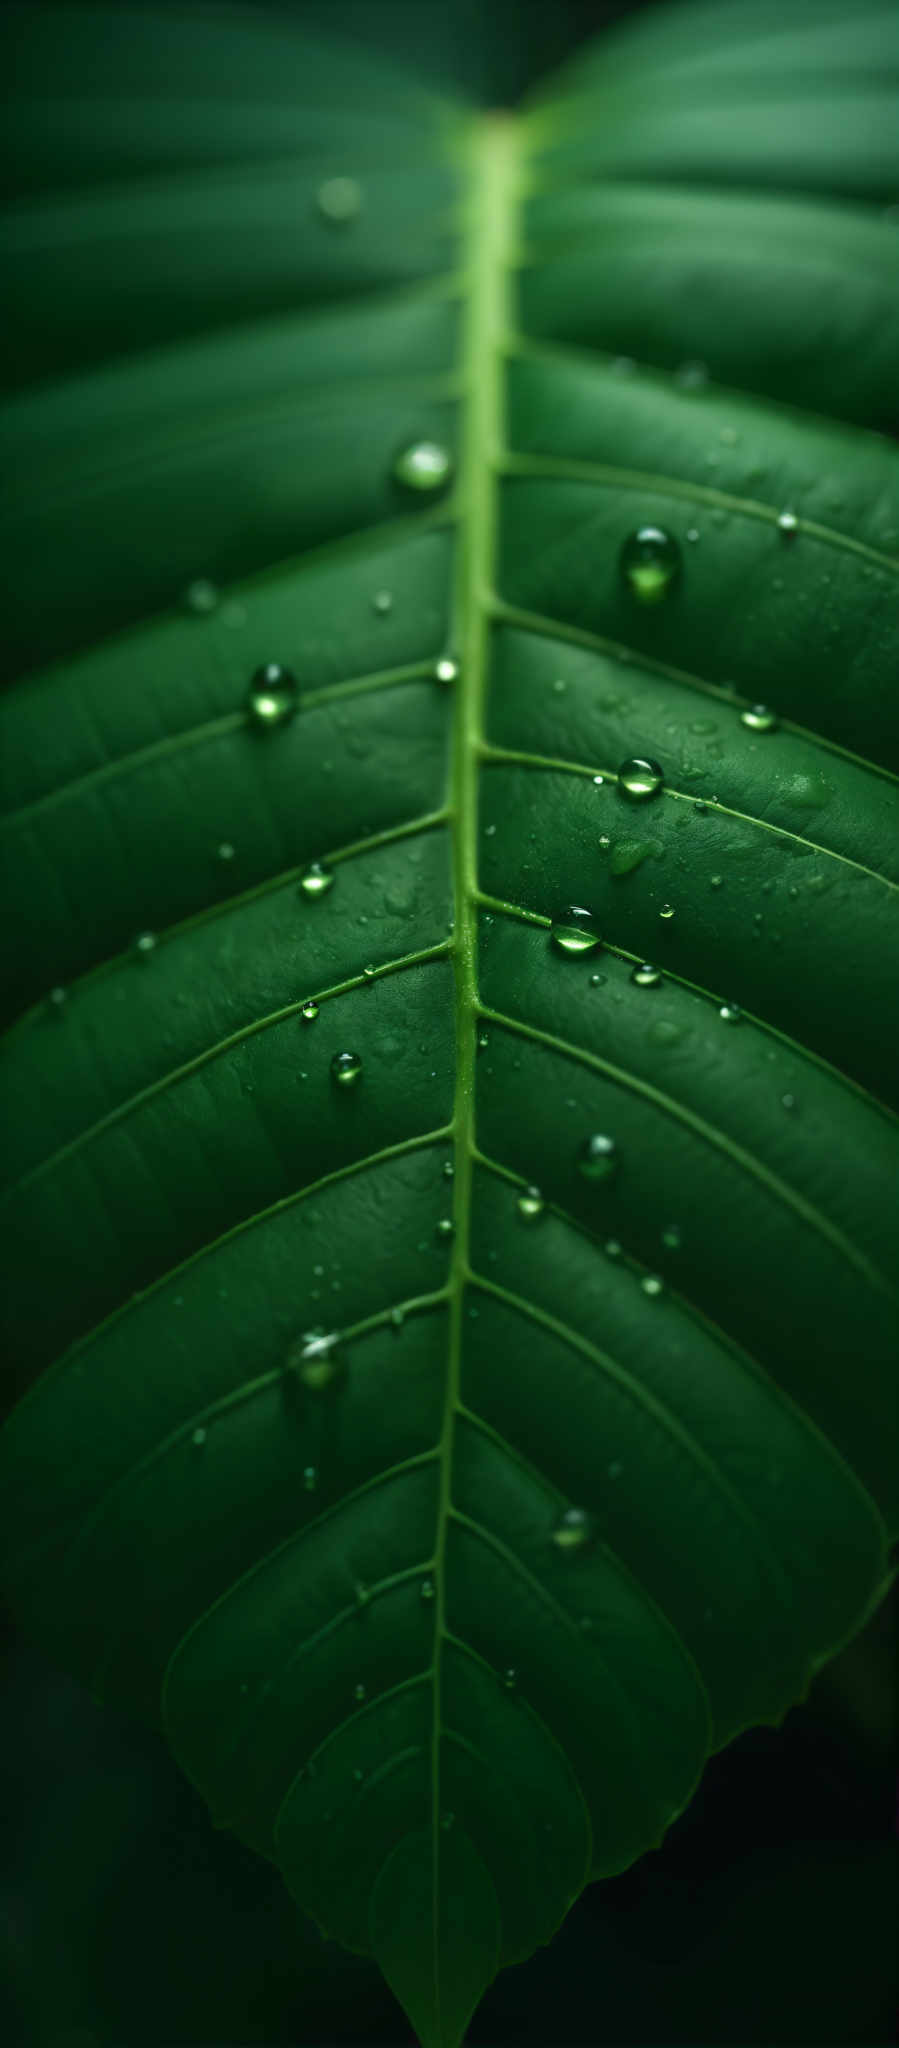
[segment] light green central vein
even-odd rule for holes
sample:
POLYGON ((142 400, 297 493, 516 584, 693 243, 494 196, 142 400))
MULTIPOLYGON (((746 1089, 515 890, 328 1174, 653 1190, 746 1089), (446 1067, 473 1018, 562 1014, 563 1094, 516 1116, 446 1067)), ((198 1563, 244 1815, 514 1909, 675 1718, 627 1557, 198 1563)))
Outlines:
POLYGON ((438 1918, 440 1823, 441 1662, 446 1623, 444 1550, 451 1507, 451 1461, 461 1373, 464 1289, 468 1273, 472 1167, 475 1139, 475 1021, 477 1013, 477 795, 483 707, 489 659, 490 599, 494 568, 496 519, 496 459, 503 431, 503 336, 508 327, 507 278, 520 171, 520 140, 509 117, 497 116, 479 122, 470 140, 468 259, 470 286, 463 337, 463 382, 468 394, 462 430, 459 536, 454 622, 461 677, 457 695, 451 778, 455 912, 454 966, 456 987, 457 1077, 454 1110, 455 1158, 455 1243, 451 1272, 450 1341, 441 1441, 440 1492, 435 1553, 435 1633, 431 1756, 432 1896, 435 1987, 440 1985, 438 1918))

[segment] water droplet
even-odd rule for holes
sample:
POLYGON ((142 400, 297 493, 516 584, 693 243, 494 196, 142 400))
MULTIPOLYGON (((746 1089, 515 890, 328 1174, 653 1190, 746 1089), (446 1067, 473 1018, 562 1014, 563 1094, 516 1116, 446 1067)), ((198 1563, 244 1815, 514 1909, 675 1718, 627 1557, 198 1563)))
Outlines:
POLYGON ((660 906, 659 914, 662 919, 669 920, 675 915, 675 908, 671 903, 666 903, 660 906))
POLYGON ((751 731, 766 734, 776 730, 779 722, 776 713, 768 707, 759 703, 742 710, 740 714, 740 721, 743 726, 751 731))
POLYGON ((442 1171, 443 1177, 451 1180, 454 1176, 454 1162, 449 1159, 443 1162, 442 1171))
POLYGON ((299 886, 302 894, 309 900, 317 899, 326 893, 332 886, 335 878, 333 871, 321 862, 312 862, 301 876, 299 886))
POLYGON ((574 1506, 566 1509, 559 1517, 552 1531, 552 1541, 560 1551, 571 1552, 582 1550, 588 1546, 592 1540, 595 1532, 593 1518, 582 1508, 574 1506))
POLYGON ((660 1276, 653 1274, 646 1274, 641 1281, 641 1289, 645 1295, 651 1298, 657 1298, 664 1293, 664 1283, 660 1276))
POLYGON ((680 565, 679 549, 673 538, 662 528, 648 524, 640 527, 627 537, 621 549, 620 560, 621 573, 632 594, 642 605, 657 604, 668 595, 676 580, 680 565))
POLYGON ((435 674, 438 681, 445 684, 453 683, 458 677, 459 673, 458 663, 453 658, 445 657, 437 661, 435 668, 435 674))
POLYGON ((428 1603, 433 1601, 436 1596, 433 1581, 429 1578, 425 1578, 422 1582, 420 1590, 420 1597, 423 1602, 428 1603))
POLYGON ((369 1604, 371 1597, 370 1590, 364 1582, 359 1581, 354 1584, 354 1598, 357 1609, 363 1609, 369 1604))
POLYGON ((616 1460, 612 1460, 607 1467, 607 1475, 611 1480, 615 1480, 620 1477, 624 1469, 623 1462, 616 1460))
POLYGON ((600 1182, 608 1179, 615 1172, 618 1162, 617 1148, 614 1139, 604 1134, 593 1134, 583 1141, 578 1154, 578 1164, 581 1174, 593 1182, 600 1182))
POLYGON ((303 1481, 304 1489, 308 1492, 312 1492, 317 1489, 318 1481, 318 1475, 317 1468, 313 1465, 308 1465, 304 1468, 303 1475, 303 1481))
POLYGON ((742 1013, 738 1006, 730 1001, 722 1003, 719 1007, 719 1016, 728 1023, 737 1023, 741 1021, 742 1013))
POLYGON ((779 530, 782 535, 789 538, 795 535, 798 529, 799 522, 796 514, 792 510, 786 509, 778 514, 777 525, 779 530))
POLYGON ((191 1441, 194 1447, 201 1448, 205 1445, 207 1438, 207 1431, 205 1427, 200 1426, 193 1430, 191 1441))
POLYGON ((422 440, 410 444, 396 456, 393 467, 394 479, 409 490, 418 493, 431 493, 441 489, 447 484, 452 474, 453 463, 450 451, 442 444, 427 440, 422 440))
POLYGON ((481 1051, 487 1050, 489 1046, 489 1036, 486 1031, 482 1031, 478 1035, 477 1041, 478 1047, 481 1051))
POLYGON ((388 590, 380 590, 372 596, 372 607, 376 614, 383 616, 387 615, 393 608, 393 596, 388 590))
POLYGON ((595 973, 590 976, 590 986, 594 987, 605 986, 607 977, 599 973, 595 973))
POLYGON ((316 195, 316 206, 322 218, 335 225, 345 224, 358 217, 362 204, 362 190, 357 181, 347 176, 336 176, 323 181, 318 187, 316 195))
POLYGON ((529 1185, 517 1198, 517 1210, 522 1219, 529 1222, 537 1219, 543 1214, 545 1206, 543 1196, 539 1188, 535 1185, 529 1185))
POLYGON ((447 1217, 440 1218, 435 1226, 436 1234, 445 1239, 451 1238, 455 1232, 455 1226, 451 1218, 447 1217))
POLYGON ((137 935, 133 943, 133 950, 138 957, 145 958, 152 954, 155 950, 157 945, 157 939, 155 934, 149 931, 144 931, 137 935))
POLYGON ((371 983, 377 978, 377 968, 372 964, 368 964, 363 967, 363 977, 366 982, 371 983))
POLYGON ((346 1089, 353 1087, 357 1082, 362 1070, 361 1057, 356 1052, 344 1051, 334 1053, 330 1065, 330 1069, 333 1080, 340 1087, 346 1089))
POLYGON ((682 362, 675 370, 673 379, 681 389, 696 390, 705 386, 708 381, 709 373, 707 363, 698 359, 693 359, 682 362))
POLYGON ((334 1385, 342 1374, 344 1363, 339 1347, 339 1340, 336 1333, 329 1333, 319 1328, 307 1332, 291 1347, 286 1362, 287 1366, 311 1392, 321 1392, 334 1385))
POLYGON ((700 530, 695 527, 689 527, 686 532, 686 541, 694 545, 700 539, 700 530))
POLYGON ((781 1097, 782 1106, 785 1111, 792 1112, 796 1107, 796 1097, 791 1093, 786 1093, 781 1097))
POLYGON ((68 1001, 68 993, 65 987, 59 984, 49 991, 48 1002, 52 1010, 59 1015, 68 1001))
POLYGON ((517 1673, 514 1667, 507 1667, 503 1674, 502 1681, 504 1689, 508 1691, 514 1691, 517 1686, 517 1673))
POLYGON ((290 670, 277 663, 270 662, 257 669, 251 680, 247 701, 247 709, 252 722, 262 728, 273 728, 286 722, 295 714, 299 703, 299 688, 296 678, 290 670))
POLYGON ((198 578, 189 584, 184 594, 184 601, 187 609, 198 616, 211 614, 217 607, 219 602, 219 589, 210 579, 198 578))
POLYGON ((621 763, 618 772, 618 786, 622 794, 632 801, 644 801, 657 795, 662 789, 664 780, 663 769, 654 761, 634 756, 621 763))
POLYGON ((581 956, 596 951, 601 942, 593 914, 590 910, 579 906, 570 905, 553 919, 551 931, 552 942, 557 950, 568 956, 581 956))
POLYGON ((315 1021, 319 1014, 319 1006, 317 1002, 313 1000, 309 1000, 302 1005, 301 1015, 304 1022, 309 1023, 315 1021))
POLYGON ((352 1774, 354 1783, 359 1784, 364 1783, 364 1773, 359 1767, 355 1767, 352 1774))
POLYGON ((681 1230, 675 1223, 666 1227, 662 1233, 662 1243, 667 1249, 676 1250, 680 1248, 682 1241, 681 1230))
POLYGON ((710 886, 717 890, 723 886, 723 876, 718 873, 711 875, 710 882, 710 886))
POLYGON ((613 1238, 609 1238, 605 1243, 603 1248, 606 1256, 612 1260, 616 1260, 621 1257, 622 1249, 620 1242, 613 1238))
POLYGON ((661 970, 651 963, 639 963, 633 968, 630 978, 633 983, 641 987, 654 987, 659 985, 663 979, 661 970))
POLYGON ((359 1682, 354 1686, 353 1693, 354 1700, 361 1703, 365 1700, 367 1696, 366 1688, 363 1682, 359 1682))
POLYGON ((598 842, 599 846, 602 851, 607 851, 611 845, 611 837, 607 834, 600 834, 598 842))
POLYGON ((225 863, 231 862, 235 856, 235 846, 230 842, 224 841, 219 843, 217 850, 217 855, 218 859, 225 863))

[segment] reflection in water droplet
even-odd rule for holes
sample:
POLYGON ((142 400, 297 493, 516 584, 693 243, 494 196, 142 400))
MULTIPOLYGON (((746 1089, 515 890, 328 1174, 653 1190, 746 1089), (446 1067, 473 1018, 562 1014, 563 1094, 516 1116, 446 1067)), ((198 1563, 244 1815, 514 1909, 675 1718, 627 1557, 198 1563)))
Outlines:
POLYGON ((139 958, 146 958, 155 951, 157 944, 157 939, 155 934, 149 931, 144 931, 137 935, 133 943, 133 951, 139 958))
POLYGON ((538 1219, 544 1212, 545 1205, 543 1196, 539 1188, 535 1185, 529 1185, 517 1198, 517 1211, 522 1219, 529 1222, 538 1219))
POLYGON ((277 663, 270 662, 257 669, 251 680, 247 701, 247 710, 252 722, 261 728, 270 728, 283 724, 293 716, 299 705, 299 688, 296 678, 290 670, 277 663))
POLYGON ((352 1088, 357 1082, 362 1072, 362 1061, 358 1053, 347 1051, 334 1053, 330 1065, 330 1069, 333 1080, 340 1087, 346 1089, 352 1088))
POLYGON ((309 1023, 315 1021, 319 1014, 319 1006, 317 1002, 313 1000, 309 1000, 302 1005, 301 1015, 304 1022, 309 1023))
POLYGON ((316 198, 317 209, 322 218, 332 224, 341 225, 357 218, 362 206, 362 190, 357 181, 347 176, 336 176, 323 181, 317 189, 316 198))
POLYGON ((798 518, 792 510, 785 509, 778 515, 777 525, 781 534, 787 537, 794 536, 798 529, 798 518))
POLYGON ((756 704, 741 711, 739 720, 743 726, 751 731, 766 734, 776 730, 779 722, 775 712, 763 704, 756 704))
POLYGON ((620 560, 621 573, 632 595, 643 605, 656 604, 665 598, 674 586, 680 566, 680 553, 676 542, 664 529, 648 524, 640 527, 627 537, 621 549, 620 560))
POLYGON ((314 862, 309 865, 301 876, 299 885, 301 893, 309 900, 317 899, 326 893, 332 886, 335 878, 333 871, 321 862, 314 862))
POLYGON ((729 1023, 738 1023, 741 1019, 742 1012, 737 1005, 731 1002, 724 1002, 719 1007, 719 1016, 725 1021, 729 1023))
POLYGON ((675 908, 671 903, 666 903, 660 906, 659 914, 662 919, 669 920, 675 915, 675 908))
POLYGON ((291 1347, 285 1363, 311 1392, 321 1392, 334 1385, 342 1375, 344 1362, 340 1352, 338 1335, 319 1328, 307 1332, 291 1347))
POLYGON ((568 956, 580 956, 594 952, 600 945, 600 936, 593 913, 588 909, 578 906, 570 905, 553 918, 551 932, 552 943, 557 950, 568 956))
POLYGON ((633 757, 621 763, 618 772, 618 786, 620 791, 633 802, 644 801, 657 795, 662 790, 664 778, 663 771, 657 762, 645 758, 633 757))
POLYGON ((578 1166, 582 1175, 592 1181, 597 1182, 607 1180, 615 1172, 618 1162, 617 1148, 614 1139, 604 1134, 593 1134, 584 1140, 578 1155, 578 1166))
POLYGON ((593 1519, 583 1508, 573 1506, 566 1509, 559 1517, 552 1531, 552 1541, 556 1548, 565 1552, 574 1552, 582 1550, 590 1544, 595 1532, 595 1525, 593 1519))
POLYGON ((656 1298, 664 1293, 664 1283, 659 1275, 647 1274, 641 1280, 641 1288, 644 1294, 651 1298, 656 1298))
POLYGON ((660 969, 649 962, 636 965, 633 969, 630 978, 633 983, 641 987, 654 987, 660 984, 663 977, 660 969))
POLYGON ((421 440, 408 446, 397 455, 393 467, 394 479, 406 488, 417 493, 432 493, 444 487, 451 477, 453 464, 450 452, 444 445, 428 440, 421 440))
POLYGON ((308 1465, 304 1468, 303 1475, 303 1482, 304 1488, 308 1493, 317 1490, 318 1478, 317 1468, 313 1465, 308 1465))
POLYGON ((212 581, 204 578, 197 578, 189 584, 184 594, 184 601, 187 609, 194 614, 200 616, 208 615, 215 610, 219 602, 219 590, 212 581))

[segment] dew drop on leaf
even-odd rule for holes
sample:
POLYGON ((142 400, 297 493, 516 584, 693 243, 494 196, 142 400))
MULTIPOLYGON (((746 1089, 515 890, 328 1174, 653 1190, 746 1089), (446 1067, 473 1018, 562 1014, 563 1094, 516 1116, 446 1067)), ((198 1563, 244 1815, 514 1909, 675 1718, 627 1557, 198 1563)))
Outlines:
POLYGON ((372 609, 380 616, 385 616, 393 609, 393 596, 388 590, 380 590, 372 596, 372 609))
POLYGON ((362 208, 362 189, 355 179, 345 176, 335 176, 323 181, 316 190, 316 205, 320 216, 330 224, 343 225, 357 218, 362 208))
POLYGON ((631 982, 640 987, 656 987, 662 982, 662 973, 660 969, 648 962, 636 964, 630 976, 631 982))
POLYGON ((545 1206, 543 1195, 537 1185, 530 1185, 518 1196, 517 1203, 518 1214, 525 1222, 532 1222, 543 1214, 545 1206))
POLYGON ((290 670, 278 663, 270 662, 257 669, 252 677, 247 698, 247 711, 252 722, 261 728, 273 728, 287 722, 296 712, 299 702, 299 686, 296 678, 290 670))
POLYGON ((300 1381, 312 1392, 322 1392, 334 1385, 342 1374, 344 1362, 340 1351, 338 1335, 319 1329, 314 1329, 305 1333, 291 1348, 286 1361, 288 1368, 295 1372, 300 1381))
POLYGON ((63 985, 57 985, 49 991, 48 1002, 51 1009, 55 1014, 61 1014, 68 1000, 68 991, 63 985))
POLYGON ((567 907, 552 920, 551 937, 555 949, 568 956, 581 956, 594 952, 601 942, 593 913, 589 909, 573 905, 567 907))
POLYGON ((674 587, 680 567, 680 553, 676 541, 662 528, 649 524, 639 527, 627 537, 621 549, 620 560, 621 573, 630 592, 641 605, 653 605, 663 600, 674 587))
POLYGON ((666 903, 660 906, 659 914, 662 919, 669 920, 675 915, 675 908, 671 903, 666 903))
POLYGON ((235 848, 232 842, 225 841, 221 841, 217 848, 217 855, 218 859, 225 863, 230 863, 235 857, 235 848))
POLYGON ((663 770, 657 762, 645 758, 633 757, 621 763, 618 772, 618 785, 621 793, 633 802, 645 801, 659 794, 663 786, 664 779, 663 770))
POLYGON ((617 1168, 618 1160, 617 1147, 613 1138, 604 1134, 593 1134, 585 1139, 578 1152, 578 1164, 581 1175, 594 1182, 604 1181, 610 1178, 617 1168))
POLYGON ((193 1431, 191 1440, 194 1447, 199 1449, 205 1445, 207 1438, 207 1432, 205 1427, 199 1426, 193 1431))
POLYGON ((660 1276, 653 1274, 646 1274, 640 1282, 642 1292, 649 1298, 657 1298, 664 1293, 664 1283, 660 1276))
POLYGON ((779 532, 785 537, 790 538, 796 534, 799 522, 797 516, 792 510, 783 509, 778 516, 777 523, 779 532))
POLYGON ((458 677, 459 671, 458 663, 450 657, 442 657, 435 663, 435 674, 438 681, 445 684, 453 683, 458 677))
POLYGON ((319 1004, 313 1000, 309 1000, 302 1005, 301 1014, 303 1021, 308 1024, 316 1020, 319 1014, 319 1004))
POLYGON ((422 1582, 420 1592, 420 1597, 423 1603, 427 1603, 432 1602, 435 1598, 435 1590, 433 1582, 430 1578, 425 1578, 422 1582))
POLYGON ((779 720, 776 713, 764 704, 755 704, 741 711, 740 722, 746 729, 763 734, 771 733, 777 729, 779 720))
POLYGON ((301 876, 299 885, 301 893, 309 900, 316 900, 326 893, 333 886, 334 872, 321 862, 314 862, 309 865, 301 876))
POLYGON ((452 1218, 446 1217, 439 1219, 435 1227, 437 1235, 445 1239, 451 1238, 454 1234, 455 1228, 452 1218))
POLYGON ((738 1006, 732 1002, 726 1001, 719 1006, 719 1015, 725 1022, 734 1024, 740 1022, 742 1013, 738 1006))
POLYGON ((345 1089, 351 1088, 357 1083, 362 1071, 362 1062, 359 1054, 351 1051, 343 1051, 334 1053, 330 1065, 331 1075, 336 1085, 345 1089))
POLYGON ((187 609, 196 616, 210 615, 217 607, 219 602, 219 592, 217 586, 210 580, 198 577, 189 584, 184 594, 184 602, 187 609))
POLYGON ((583 1508, 572 1506, 563 1511, 557 1520, 552 1531, 552 1541, 556 1548, 563 1552, 570 1553, 584 1550, 593 1539, 595 1528, 593 1519, 583 1508))
POLYGON ((157 939, 155 934, 149 931, 145 931, 138 934, 133 943, 133 950, 138 958, 147 958, 155 951, 157 944, 157 939))
POLYGON ((439 443, 424 439, 410 444, 397 455, 393 467, 393 474, 396 481, 407 489, 416 493, 433 493, 443 488, 449 481, 453 468, 452 457, 447 447, 439 443))

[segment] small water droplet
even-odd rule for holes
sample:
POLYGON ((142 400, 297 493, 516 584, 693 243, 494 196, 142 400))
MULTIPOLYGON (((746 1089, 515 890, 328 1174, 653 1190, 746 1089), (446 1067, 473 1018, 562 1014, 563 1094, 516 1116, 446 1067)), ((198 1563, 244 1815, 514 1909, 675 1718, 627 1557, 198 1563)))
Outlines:
POLYGON ((598 842, 600 850, 607 851, 611 845, 611 837, 607 834, 600 834, 598 842))
POLYGON ((590 986, 594 987, 605 986, 607 977, 603 974, 595 973, 590 976, 590 986))
POLYGON ((481 1051, 487 1050, 489 1046, 489 1036, 486 1031, 482 1031, 478 1035, 477 1041, 478 1047, 481 1051))
POLYGON ((686 541, 694 545, 700 538, 700 530, 695 527, 691 527, 686 530, 686 541))
POLYGON ((444 684, 449 684, 457 680, 459 673, 459 665, 455 660, 449 657, 443 657, 435 663, 435 675, 438 681, 444 684))
POLYGON ((357 1682, 353 1690, 353 1697, 356 1702, 363 1702, 367 1696, 366 1688, 363 1682, 357 1682))
POLYGON ((308 1492, 312 1492, 317 1489, 318 1481, 318 1475, 317 1468, 313 1465, 308 1465, 304 1468, 303 1475, 303 1481, 304 1489, 308 1492))
POLYGON ((396 456, 393 467, 394 479, 407 489, 416 493, 431 493, 441 489, 447 484, 452 474, 453 466, 452 456, 445 445, 429 440, 421 440, 410 444, 396 456))
POLYGON ((657 1298, 664 1293, 664 1283, 660 1276, 653 1274, 647 1274, 642 1279, 640 1284, 643 1293, 650 1298, 657 1298))
POLYGON ((645 758, 633 757, 621 763, 618 772, 618 786, 622 794, 634 802, 645 801, 657 795, 663 787, 664 777, 663 771, 657 762, 645 758))
POLYGON ((718 873, 711 875, 710 882, 710 886, 717 890, 723 886, 723 876, 718 873))
POLYGON ((330 1065, 331 1074, 335 1084, 344 1089, 352 1088, 357 1082, 363 1069, 360 1054, 350 1051, 344 1051, 334 1053, 330 1065))
POLYGON ((364 1774, 360 1767, 355 1767, 352 1774, 354 1783, 359 1784, 364 1783, 364 1774))
POLYGON ((613 1238, 606 1240, 603 1248, 606 1256, 612 1260, 617 1260, 622 1255, 622 1247, 619 1241, 613 1238))
POLYGON ((679 387, 686 390, 697 390, 705 386, 709 377, 708 365, 700 359, 691 359, 683 362, 674 370, 674 380, 679 387))
POLYGON ((633 983, 641 987, 654 987, 659 985, 663 979, 661 970, 649 962, 637 964, 633 969, 630 978, 633 983))
POLYGON ((309 1000, 302 1005, 301 1012, 301 1017, 305 1023, 311 1023, 319 1016, 319 1006, 317 1002, 313 1000, 309 1000))
POLYGON ((580 956, 595 952, 601 943, 600 935, 592 911, 572 904, 554 917, 551 929, 551 940, 557 950, 568 956, 580 956))
POLYGON ((779 722, 777 714, 766 705, 760 703, 744 709, 740 713, 740 721, 743 726, 751 731, 766 734, 776 730, 779 722))
POLYGON ((200 616, 210 615, 217 607, 219 602, 219 590, 212 580, 198 577, 189 584, 184 594, 184 602, 187 609, 194 614, 200 616))
POLYGON ((557 1520, 552 1531, 552 1541, 556 1548, 564 1552, 574 1552, 582 1550, 588 1546, 592 1540, 595 1532, 594 1519, 582 1508, 573 1506, 564 1510, 557 1520))
POLYGON ((133 951, 139 958, 145 958, 149 956, 156 950, 157 940, 155 933, 148 931, 143 931, 136 936, 133 943, 133 951))
POLYGON ((445 1239, 451 1238, 455 1232, 455 1226, 451 1218, 447 1217, 440 1218, 435 1227, 436 1234, 445 1239))
POLYGON ((604 786, 605 778, 602 774, 597 774, 592 777, 593 786, 599 788, 604 786))
POLYGON ((719 432, 719 440, 723 445, 733 446, 737 444, 739 440, 739 435, 737 430, 731 426, 723 426, 719 432))
POLYGON ((616 1460, 612 1460, 607 1467, 607 1475, 611 1480, 615 1480, 620 1477, 624 1469, 623 1462, 616 1460))
POLYGON ((614 1139, 604 1134, 593 1134, 583 1141, 578 1154, 578 1166, 582 1175, 593 1182, 606 1181, 616 1171, 618 1162, 617 1148, 614 1139))
POLYGON ((676 542, 664 529, 648 524, 640 527, 628 536, 621 549, 620 560, 621 573, 632 595, 643 605, 656 604, 665 598, 674 586, 680 566, 680 553, 676 542))
POLYGON ((796 1106, 796 1098, 794 1094, 790 1093, 785 1093, 781 1099, 783 1110, 790 1112, 795 1110, 796 1106))
POLYGON ((529 1222, 533 1221, 540 1217, 544 1212, 545 1205, 543 1196, 539 1188, 535 1185, 529 1185, 517 1198, 517 1210, 522 1219, 529 1222))
POLYGON ((368 983, 372 983, 377 977, 377 967, 371 963, 364 966, 362 971, 364 980, 368 983))
POLYGON ((675 1223, 666 1227, 662 1232, 662 1243, 667 1249, 676 1250, 681 1247, 682 1239, 681 1230, 675 1223))
POLYGON ((287 1356, 286 1365, 311 1392, 322 1392, 334 1385, 342 1375, 344 1363, 340 1350, 338 1335, 319 1328, 307 1332, 292 1346, 287 1356))
POLYGON ((734 1003, 727 1001, 719 1005, 719 1016, 728 1023, 739 1023, 742 1015, 740 1008, 734 1003))
POLYGON ((436 1596, 433 1582, 430 1578, 426 1578, 421 1582, 420 1593, 421 1602, 428 1603, 434 1601, 436 1596))
POLYGON ((443 1831, 448 1831, 453 1827, 455 1819, 454 1813, 450 1811, 441 1816, 440 1826, 443 1831))
POLYGON ((514 1667, 507 1667, 503 1674, 502 1679, 503 1687, 508 1691, 514 1691, 517 1686, 517 1673, 514 1667))
POLYGON ((247 710, 251 721, 261 728, 272 728, 283 724, 295 714, 299 703, 299 686, 296 678, 290 670, 275 662, 269 662, 256 670, 251 680, 247 700, 247 710))
POLYGON ((336 176, 324 180, 319 186, 316 193, 316 206, 321 217, 331 224, 340 225, 348 223, 357 217, 362 208, 362 189, 355 179, 345 176, 336 176))
POLYGON ((230 863, 235 857, 235 847, 231 842, 225 841, 221 841, 217 848, 217 858, 224 863, 230 863))
POLYGON ((68 999, 68 991, 64 986, 58 985, 49 990, 48 1002, 53 1012, 59 1014, 64 1008, 68 999))
POLYGON ((385 616, 393 609, 393 595, 387 590, 380 590, 374 593, 371 601, 374 612, 380 616, 385 616))
POLYGON ((454 1162, 449 1159, 443 1162, 442 1171, 443 1178, 452 1179, 454 1176, 454 1162))
POLYGON ((194 1429, 191 1440, 194 1447, 201 1448, 205 1445, 207 1438, 207 1431, 205 1427, 201 1426, 194 1429))
POLYGON ((334 872, 321 862, 311 862, 301 876, 299 885, 301 893, 309 900, 316 900, 326 893, 334 885, 334 872))
POLYGON ((781 535, 789 538, 795 535, 798 529, 799 522, 797 516, 792 510, 784 509, 779 514, 777 520, 778 529, 781 535))
POLYGON ((659 915, 663 920, 670 920, 675 914, 675 907, 669 903, 665 903, 660 906, 659 915))

